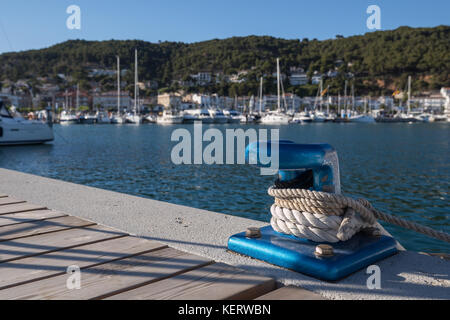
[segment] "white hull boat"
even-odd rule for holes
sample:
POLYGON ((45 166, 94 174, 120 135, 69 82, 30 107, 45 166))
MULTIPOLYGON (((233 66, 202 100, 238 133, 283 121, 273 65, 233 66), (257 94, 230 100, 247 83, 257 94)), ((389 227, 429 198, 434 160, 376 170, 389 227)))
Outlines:
POLYGON ((79 121, 78 117, 74 114, 68 113, 70 112, 63 111, 60 116, 60 121, 59 119, 60 124, 75 124, 79 122, 79 121))
POLYGON ((111 120, 111 124, 124 124, 125 122, 124 118, 122 116, 115 114, 117 115, 112 115, 111 120))
POLYGON ((6 108, 2 106, 0 101, 0 145, 15 145, 38 144, 53 141, 54 137, 53 130, 51 126, 51 118, 49 123, 33 120, 26 120, 20 116, 12 115, 6 108))
POLYGON ((182 116, 176 115, 169 112, 164 112, 162 116, 158 117, 156 121, 158 125, 159 124, 165 125, 174 124, 179 124, 183 123, 184 117, 182 116))
POLYGON ((128 114, 126 117, 126 123, 133 124, 141 124, 142 120, 140 116, 136 114, 128 114))
POLYGON ((376 122, 373 116, 369 115, 354 115, 356 116, 351 116, 349 119, 350 122, 359 123, 374 123, 376 122))
POLYGON ((276 125, 281 124, 289 124, 291 118, 285 114, 281 113, 269 113, 261 119, 261 123, 264 124, 272 124, 276 125))

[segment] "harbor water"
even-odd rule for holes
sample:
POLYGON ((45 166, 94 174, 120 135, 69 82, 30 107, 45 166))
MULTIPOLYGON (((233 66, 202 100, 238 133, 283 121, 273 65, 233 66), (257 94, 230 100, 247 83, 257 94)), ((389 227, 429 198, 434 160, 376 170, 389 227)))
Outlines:
MULTIPOLYGON (((274 200, 267 195, 267 190, 276 177, 261 176, 258 168, 246 165, 174 165, 171 160, 171 149, 177 143, 171 142, 171 133, 178 128, 185 128, 193 132, 193 125, 162 126, 154 125, 133 126, 93 125, 76 125, 66 126, 54 125, 55 141, 49 144, 34 146, 0 147, 0 167, 153 199, 269 222, 270 216, 269 209, 274 200)), ((280 139, 288 139, 300 143, 329 143, 338 150, 340 162, 342 190, 345 195, 367 198, 380 210, 420 223, 438 230, 450 232, 450 152, 449 148, 450 127, 447 123, 419 124, 346 124, 325 123, 321 124, 274 126, 232 125, 204 125, 204 130, 213 127, 223 130, 235 128, 280 128, 280 139)), ((384 225, 408 250, 450 253, 450 244, 389 225, 384 225)))

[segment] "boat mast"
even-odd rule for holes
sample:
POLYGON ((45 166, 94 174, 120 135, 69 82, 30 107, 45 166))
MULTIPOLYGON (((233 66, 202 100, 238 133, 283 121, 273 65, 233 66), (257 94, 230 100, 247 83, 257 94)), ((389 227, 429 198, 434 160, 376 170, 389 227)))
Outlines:
POLYGON ((338 116, 341 116, 341 96, 339 91, 338 96, 338 116))
POLYGON ((355 112, 355 96, 354 87, 354 83, 352 83, 352 112, 355 112))
POLYGON ((412 80, 410 75, 408 78, 408 105, 407 103, 408 111, 408 115, 410 114, 411 110, 411 80, 412 80))
POLYGON ((118 109, 117 107, 118 113, 119 116, 120 114, 121 96, 120 76, 120 58, 121 57, 117 56, 117 89, 118 99, 117 104, 118 102, 118 109))
POLYGON ((323 96, 323 79, 321 79, 320 84, 320 92, 319 107, 320 112, 322 112, 323 96))
POLYGON ((79 84, 77 83, 76 99, 76 110, 80 109, 79 108, 79 84))
POLYGON ((263 91, 263 77, 261 77, 260 80, 260 89, 259 106, 259 114, 260 116, 262 111, 262 107, 263 91))
POLYGON ((327 104, 327 115, 331 114, 330 113, 330 103, 329 90, 330 86, 328 84, 327 91, 327 100, 326 98, 327 104))
POLYGON ((280 86, 280 71, 279 58, 277 58, 277 94, 278 98, 277 96, 278 113, 282 112, 281 111, 281 103, 280 86))
POLYGON ((70 108, 68 102, 68 91, 66 88, 65 93, 65 109, 66 111, 70 111, 70 108))
POLYGON ((135 117, 137 112, 137 108, 138 90, 138 64, 137 53, 137 49, 135 49, 135 90, 134 113, 135 117))
POLYGON ((344 98, 344 104, 345 116, 347 116, 347 88, 348 82, 346 79, 345 83, 344 98))

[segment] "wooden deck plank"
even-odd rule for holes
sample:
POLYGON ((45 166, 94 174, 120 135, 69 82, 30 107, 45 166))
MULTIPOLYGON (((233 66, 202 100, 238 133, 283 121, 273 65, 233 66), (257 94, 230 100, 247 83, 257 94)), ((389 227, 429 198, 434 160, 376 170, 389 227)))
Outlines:
POLYGON ((125 236, 126 234, 104 226, 91 226, 93 227, 79 228, 55 232, 37 236, 18 239, 4 242, 0 242, 0 263, 29 257, 62 250, 84 245, 91 244, 99 241, 121 237, 125 236))
POLYGON ((18 203, 20 204, 16 204, 4 205, 0 206, 0 215, 17 213, 31 211, 48 209, 44 206, 37 205, 26 203, 18 203))
POLYGON ((215 264, 198 269, 164 280, 154 283, 107 298, 113 300, 248 300, 253 299, 276 289, 275 281, 271 278, 249 274, 239 269, 223 264, 215 264))
POLYGON ((160 249, 167 248, 167 246, 157 242, 133 237, 125 237, 116 239, 108 240, 89 245, 69 249, 39 256, 22 259, 17 261, 8 262, 1 264, 0 281, 0 290, 17 286, 29 282, 40 280, 58 275, 65 274, 68 266, 76 265, 82 269, 114 261, 160 249))
POLYGON ((0 196, 0 206, 4 205, 13 204, 24 203, 27 201, 20 200, 10 197, 5 197, 1 198, 0 196))
POLYGON ((323 297, 313 292, 299 287, 287 286, 288 287, 283 287, 279 289, 268 293, 254 300, 325 300, 323 297))
POLYGON ((81 274, 81 289, 75 290, 67 290, 66 283, 69 275, 66 274, 59 276, 18 286, 11 290, 0 290, 0 299, 5 300, 13 299, 30 300, 40 299, 49 300, 78 300, 93 299, 105 297, 138 287, 156 281, 201 267, 211 263, 210 260, 176 250, 171 248, 168 248, 137 256, 90 268, 84 269, 81 274))
POLYGON ((6 226, 34 221, 47 219, 60 217, 67 216, 67 214, 58 211, 48 210, 38 210, 36 211, 30 211, 17 213, 13 214, 1 215, 0 218, 0 228, 6 226))
POLYGON ((19 224, 7 226, 0 228, 0 242, 5 241, 21 238, 33 236, 57 231, 89 226, 95 225, 95 223, 70 216, 65 216, 67 217, 56 218, 45 220, 41 220, 19 224))

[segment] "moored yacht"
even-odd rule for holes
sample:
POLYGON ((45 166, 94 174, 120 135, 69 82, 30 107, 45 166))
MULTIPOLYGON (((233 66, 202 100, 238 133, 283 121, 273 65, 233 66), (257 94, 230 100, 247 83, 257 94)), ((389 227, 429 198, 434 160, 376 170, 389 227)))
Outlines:
POLYGON ((350 117, 349 116, 349 120, 350 122, 361 123, 374 123, 376 122, 374 117, 368 114, 358 114, 350 117))
POLYGON ((319 122, 321 123, 326 121, 326 116, 323 112, 319 111, 315 111, 311 116, 312 123, 313 122, 319 122))
POLYGON ((125 119, 124 118, 121 114, 117 113, 114 114, 113 113, 110 119, 111 124, 121 124, 125 123, 125 119))
POLYGON ((291 117, 281 112, 276 111, 274 112, 270 112, 266 114, 267 115, 262 118, 261 119, 261 123, 266 124, 289 124, 291 117))
POLYGON ((217 109, 210 109, 208 110, 210 115, 213 120, 213 123, 222 124, 228 123, 229 121, 229 117, 226 116, 221 110, 217 109))
POLYGON ((60 116, 59 120, 60 124, 74 124, 79 122, 79 120, 77 116, 73 113, 68 112, 70 111, 63 110, 60 115, 60 116))
POLYGON ((55 140, 54 137, 52 127, 52 117, 47 115, 47 123, 45 122, 33 120, 26 120, 18 113, 13 113, 4 106, 2 101, 0 101, 0 145, 12 145, 35 144, 39 144, 55 140))
POLYGON ((231 123, 247 123, 248 120, 246 116, 239 112, 235 110, 225 110, 223 111, 224 115, 228 117, 228 122, 231 123))
POLYGON ((96 114, 96 123, 99 124, 110 124, 111 122, 111 120, 107 112, 102 111, 98 111, 96 114))
POLYGON ((282 84, 280 78, 280 67, 279 58, 277 58, 277 94, 278 98, 277 105, 277 111, 268 113, 263 117, 261 119, 261 123, 266 124, 289 124, 291 117, 287 115, 281 111, 281 86, 282 84))
POLYGON ((180 115, 173 114, 172 111, 164 111, 163 115, 157 118, 156 122, 159 124, 179 124, 183 123, 184 117, 180 115))

